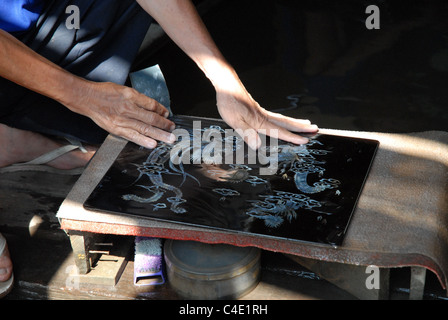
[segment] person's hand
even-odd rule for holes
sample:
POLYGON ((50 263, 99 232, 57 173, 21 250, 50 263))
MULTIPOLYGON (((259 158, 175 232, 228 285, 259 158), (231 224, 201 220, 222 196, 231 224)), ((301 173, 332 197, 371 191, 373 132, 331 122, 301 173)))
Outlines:
POLYGON ((248 145, 254 150, 259 148, 261 144, 260 133, 275 137, 285 141, 297 144, 304 144, 308 142, 308 139, 293 132, 310 133, 314 133, 318 131, 318 127, 307 120, 296 119, 272 112, 266 110, 259 105, 242 86, 234 90, 221 90, 217 89, 217 104, 218 110, 223 120, 240 134, 248 145))
POLYGON ((102 128, 111 133, 127 139, 145 147, 152 148, 156 146, 156 140, 171 143, 175 141, 175 136, 170 133, 174 127, 174 123, 167 119, 168 113, 167 109, 154 100, 149 98, 133 89, 112 83, 100 83, 89 81, 74 75, 35 52, 11 35, 0 29, 0 76, 5 78, 35 92, 46 96, 59 102, 74 112, 87 116, 102 128))
POLYGON ((175 137, 171 132, 175 126, 173 122, 167 119, 169 113, 167 109, 156 101, 142 94, 131 88, 111 83, 84 82, 82 91, 77 90, 77 99, 72 99, 70 103, 66 103, 66 106, 73 111, 77 112, 89 117, 98 125, 110 133, 117 135, 144 147, 153 148, 157 146, 157 141, 161 141, 171 143, 175 142, 175 137))

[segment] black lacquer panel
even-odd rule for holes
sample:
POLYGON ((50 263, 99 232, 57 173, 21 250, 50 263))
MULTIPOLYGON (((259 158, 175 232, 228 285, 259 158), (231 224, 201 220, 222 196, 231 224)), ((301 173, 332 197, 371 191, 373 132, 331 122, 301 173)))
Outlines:
POLYGON ((88 209, 126 215, 131 215, 184 224, 223 229, 272 237, 334 245, 341 245, 352 215, 378 146, 378 141, 320 134, 311 137, 308 145, 298 146, 266 138, 266 143, 254 158, 248 157, 247 145, 243 144, 240 139, 224 132, 228 127, 222 121, 184 116, 173 117, 178 129, 184 129, 188 135, 178 139, 179 144, 172 146, 160 142, 157 148, 150 150, 128 143, 112 166, 85 204, 88 209), (273 168, 269 175, 261 169, 273 168), (177 161, 175 155, 182 156, 183 162, 177 161), (238 158, 244 149, 244 159, 238 158), (212 145, 216 153, 209 151, 212 145))

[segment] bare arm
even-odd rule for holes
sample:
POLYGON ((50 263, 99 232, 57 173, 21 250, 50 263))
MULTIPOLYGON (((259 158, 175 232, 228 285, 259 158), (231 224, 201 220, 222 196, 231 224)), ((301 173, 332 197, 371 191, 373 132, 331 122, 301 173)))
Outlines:
POLYGON ((200 68, 212 82, 216 86, 221 86, 226 83, 230 84, 234 84, 239 81, 237 76, 233 69, 227 62, 215 44, 192 3, 188 0, 136 0, 161 26, 168 35, 200 68), (218 79, 225 77, 226 82, 218 79))
POLYGON ((318 128, 307 120, 294 119, 270 112, 260 107, 256 101, 252 98, 243 85, 234 69, 225 59, 215 44, 193 5, 190 0, 136 0, 158 22, 172 40, 192 59, 211 81, 217 92, 217 107, 222 118, 236 130, 244 131, 245 140, 253 148, 257 148, 261 142, 257 133, 263 130, 275 130, 279 138, 294 143, 306 143, 307 139, 291 132, 316 132, 318 128))
POLYGON ((71 92, 70 88, 79 87, 82 80, 72 75, 34 52, 8 33, 0 29, 0 75, 5 78, 29 89, 54 99, 63 103, 70 99, 66 96, 71 92))
POLYGON ((174 124, 166 119, 168 112, 163 106, 130 88, 110 83, 97 83, 80 78, 66 71, 33 51, 5 31, 0 30, 0 76, 38 93, 42 94, 59 102, 71 110, 89 117, 105 130, 147 147, 154 147, 157 140, 172 142, 174 137, 168 132, 174 124))

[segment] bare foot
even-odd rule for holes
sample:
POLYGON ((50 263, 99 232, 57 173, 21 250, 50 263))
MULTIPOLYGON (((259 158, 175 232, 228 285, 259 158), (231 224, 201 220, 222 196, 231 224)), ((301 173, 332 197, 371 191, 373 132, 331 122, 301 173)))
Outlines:
POLYGON ((3 251, 3 255, 0 251, 1 256, 0 257, 0 282, 4 282, 11 278, 11 274, 12 276, 13 265, 11 261, 7 245, 3 251))
MULTIPOLYGON (((0 168, 10 165, 30 161, 46 153, 56 149, 63 145, 44 136, 33 132, 12 128, 2 124, 0 124, 0 168)), ((85 166, 92 157, 96 151, 92 148, 88 148, 88 152, 84 153, 79 150, 72 151, 48 163, 48 165, 58 169, 72 169, 85 166)))

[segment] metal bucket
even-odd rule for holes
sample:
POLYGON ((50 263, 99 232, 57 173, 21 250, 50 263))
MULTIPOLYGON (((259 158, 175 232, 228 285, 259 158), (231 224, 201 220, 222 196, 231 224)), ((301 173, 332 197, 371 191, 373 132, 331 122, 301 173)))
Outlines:
POLYGON ((248 293, 256 287, 259 281, 260 275, 260 249, 249 247, 238 247, 221 244, 207 244, 191 241, 166 240, 164 247, 164 253, 167 271, 167 276, 170 286, 180 295, 185 298, 192 299, 210 300, 225 299, 236 299, 248 293))

